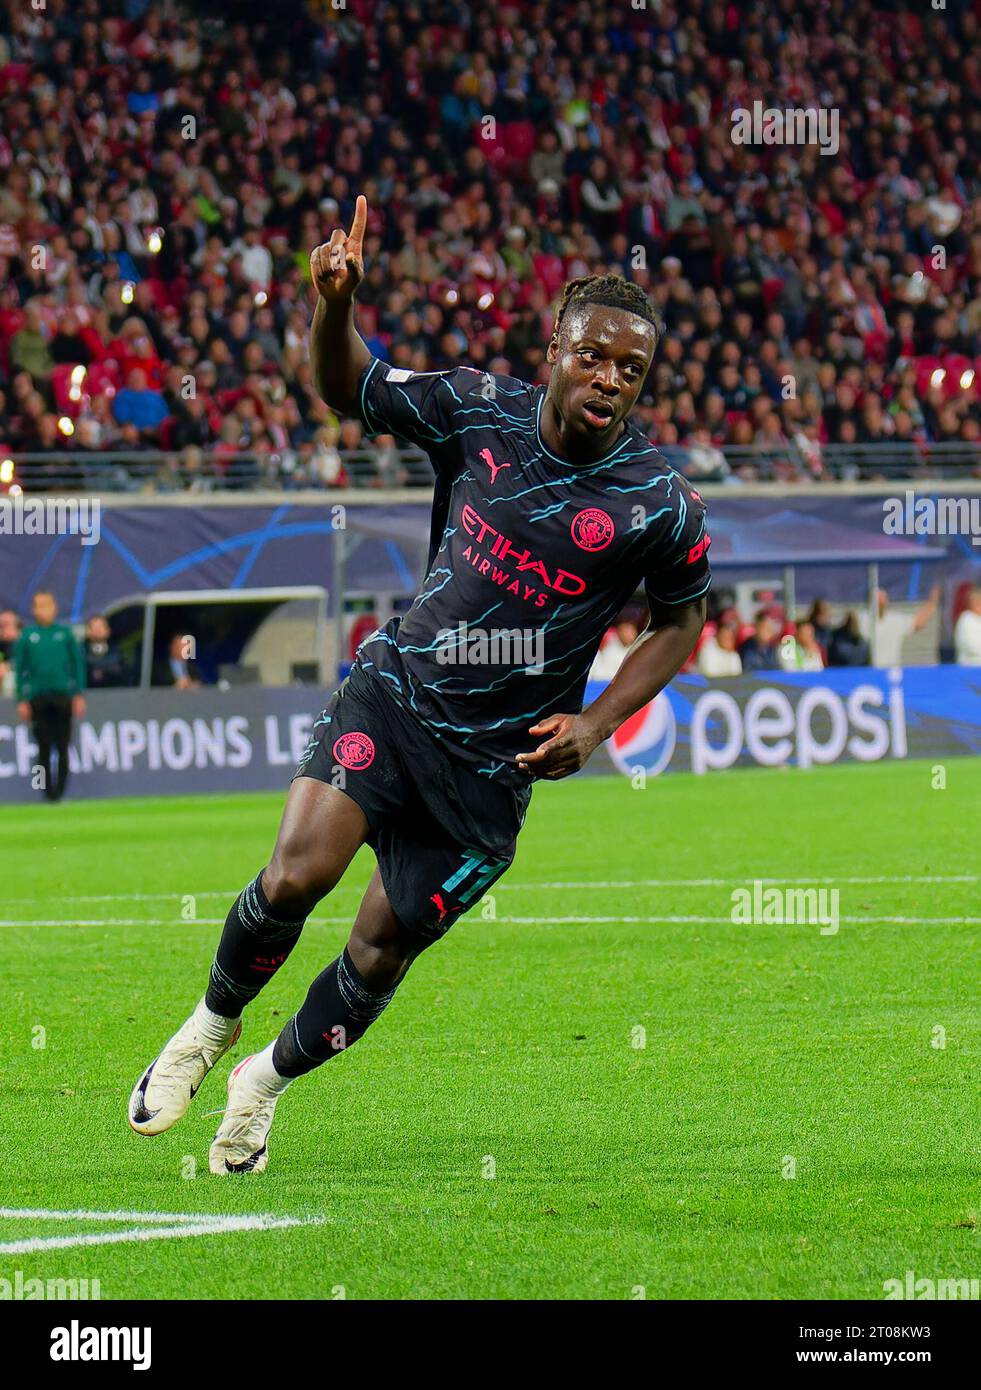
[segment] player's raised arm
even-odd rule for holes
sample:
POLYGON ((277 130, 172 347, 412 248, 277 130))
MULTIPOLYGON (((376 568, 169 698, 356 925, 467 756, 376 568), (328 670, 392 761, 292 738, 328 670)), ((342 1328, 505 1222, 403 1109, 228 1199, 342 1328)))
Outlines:
POLYGON ((350 234, 339 228, 334 230, 329 241, 315 248, 310 259, 311 275, 318 297, 311 328, 310 353, 315 384, 323 399, 338 413, 351 415, 357 412, 357 391, 360 377, 372 357, 354 325, 353 297, 364 273, 363 244, 367 220, 367 203, 364 195, 358 195, 350 234))

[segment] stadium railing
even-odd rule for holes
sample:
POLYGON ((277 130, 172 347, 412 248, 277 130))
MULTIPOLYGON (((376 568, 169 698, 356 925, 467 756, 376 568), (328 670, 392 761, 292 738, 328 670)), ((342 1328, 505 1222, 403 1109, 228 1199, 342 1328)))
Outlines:
MULTIPOLYGON (((99 451, 22 452, 8 449, 0 459, 0 494, 17 485, 25 492, 180 493, 316 490, 427 487, 432 484, 432 469, 423 451, 406 447, 387 457, 386 476, 380 469, 380 454, 371 448, 339 451, 346 480, 327 485, 316 474, 316 459, 304 462, 298 451, 219 453, 195 447, 179 451, 99 451)), ((934 443, 885 443, 822 446, 820 454, 824 476, 841 482, 981 479, 981 443, 955 442, 934 443)), ((670 445, 659 446, 669 462, 696 483, 722 483, 750 464, 760 479, 815 481, 807 461, 793 445, 772 446, 760 444, 709 449, 670 445)))

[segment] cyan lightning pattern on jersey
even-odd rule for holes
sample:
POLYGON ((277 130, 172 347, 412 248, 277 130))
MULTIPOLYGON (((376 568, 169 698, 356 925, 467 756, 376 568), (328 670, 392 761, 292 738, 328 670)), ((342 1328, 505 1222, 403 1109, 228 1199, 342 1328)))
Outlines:
POLYGON ((590 465, 573 465, 549 451, 540 434, 540 417, 546 388, 464 367, 437 373, 410 373, 372 359, 360 381, 360 410, 369 433, 392 433, 426 450, 436 472, 428 572, 410 611, 364 639, 356 658, 450 750, 485 776, 518 784, 528 781, 514 757, 541 742, 527 732, 539 717, 581 710, 588 672, 605 631, 642 582, 652 602, 681 605, 705 594, 711 583, 704 503, 631 421, 609 453, 590 465), (446 660, 449 632, 458 634, 463 623, 468 634, 522 633, 525 646, 489 645, 487 662, 446 660), (503 664, 489 658, 497 651, 524 656, 503 664))

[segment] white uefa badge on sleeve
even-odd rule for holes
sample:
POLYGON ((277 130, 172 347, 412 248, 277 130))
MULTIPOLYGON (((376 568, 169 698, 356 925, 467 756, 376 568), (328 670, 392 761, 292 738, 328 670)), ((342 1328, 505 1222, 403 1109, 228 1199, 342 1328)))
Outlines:
POLYGON ((384 380, 389 382, 402 383, 415 378, 434 376, 446 376, 451 374, 452 369, 440 371, 422 372, 417 372, 407 369, 389 368, 385 375, 384 380))

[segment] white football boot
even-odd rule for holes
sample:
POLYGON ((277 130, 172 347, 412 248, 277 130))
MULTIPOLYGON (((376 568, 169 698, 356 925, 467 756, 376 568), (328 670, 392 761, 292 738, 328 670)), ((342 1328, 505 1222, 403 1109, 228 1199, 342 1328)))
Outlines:
POLYGON ((224 1019, 207 1009, 202 998, 190 1017, 169 1041, 138 1082, 130 1098, 128 1114, 129 1124, 137 1133, 150 1136, 165 1132, 183 1117, 206 1075, 238 1039, 241 1032, 241 1021, 224 1019))
POLYGON ((247 1057, 235 1066, 228 1077, 228 1104, 209 1153, 209 1169, 215 1175, 255 1173, 265 1171, 268 1161, 268 1137, 279 1096, 290 1082, 274 1073, 271 1063, 273 1043, 264 1052, 247 1057))

